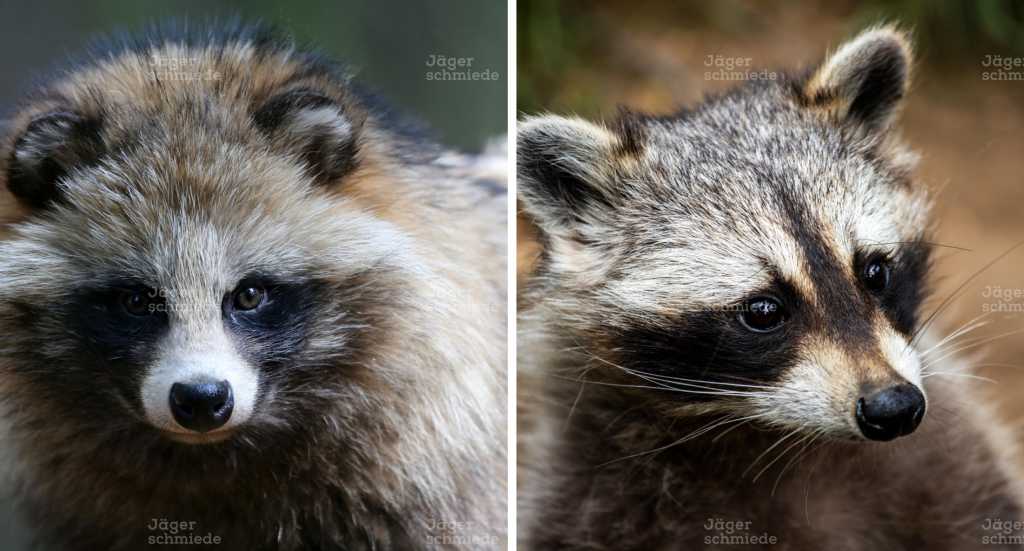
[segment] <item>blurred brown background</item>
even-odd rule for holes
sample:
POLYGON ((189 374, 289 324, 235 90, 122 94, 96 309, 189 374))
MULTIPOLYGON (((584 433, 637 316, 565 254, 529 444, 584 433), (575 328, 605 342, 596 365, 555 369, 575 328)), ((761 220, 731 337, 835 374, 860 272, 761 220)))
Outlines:
MULTIPOLYGON (((695 2, 636 0, 596 3, 571 1, 557 4, 535 0, 520 0, 518 19, 518 108, 523 115, 540 112, 573 113, 592 118, 614 118, 618 104, 661 114, 699 102, 704 94, 735 86, 736 82, 705 79, 704 59, 709 55, 753 58, 751 69, 793 69, 810 65, 862 28, 877 22, 894 22, 914 31, 917 53, 914 82, 900 125, 906 140, 922 156, 917 179, 933 191, 938 242, 967 249, 939 248, 933 280, 936 291, 926 315, 977 272, 1024 237, 1024 66, 1008 67, 1002 80, 984 79, 983 74, 999 69, 982 65, 988 55, 1024 59, 1024 2, 899 0, 891 2, 695 2)), ((996 380, 976 385, 991 396, 1024 444, 1024 251, 1024 245, 976 276, 938 317, 936 324, 943 335, 991 309, 1002 310, 985 315, 988 325, 972 333, 978 345, 967 350, 979 375, 996 380), (996 288, 1019 294, 1009 298, 985 296, 996 288)), ((520 220, 520 282, 536 254, 528 221, 520 220)))

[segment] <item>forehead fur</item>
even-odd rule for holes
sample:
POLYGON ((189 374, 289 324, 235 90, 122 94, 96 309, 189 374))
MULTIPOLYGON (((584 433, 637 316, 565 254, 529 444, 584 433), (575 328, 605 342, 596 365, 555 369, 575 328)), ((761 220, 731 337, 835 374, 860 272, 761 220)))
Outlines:
MULTIPOLYGON (((13 128, 24 128, 36 117, 59 108, 99 122, 94 138, 103 154, 97 162, 72 165, 58 184, 65 200, 20 226, 15 235, 27 240, 6 245, 36 250, 22 259, 33 262, 69 261, 82 278, 116 271, 125 277, 136 277, 156 287, 191 279, 225 278, 217 286, 227 285, 256 267, 268 276, 278 269, 292 273, 317 266, 321 273, 343 268, 355 273, 402 249, 404 238, 391 224, 367 214, 366 201, 315 191, 303 164, 256 127, 253 111, 269 99, 291 90, 312 89, 355 114, 362 111, 346 87, 348 80, 327 63, 295 51, 286 43, 273 43, 259 37, 241 36, 223 41, 161 41, 159 35, 148 42, 132 45, 81 67, 49 87, 19 113, 13 128)), ((363 172, 380 174, 388 156, 371 122, 363 129, 368 145, 360 153, 363 172)), ((314 124, 323 109, 314 105, 297 118, 297 131, 314 124)), ((387 178, 376 177, 377 184, 386 184, 387 178)))
MULTIPOLYGON (((110 277, 135 278, 157 288, 174 288, 191 283, 230 288, 253 270, 267 276, 292 277, 306 271, 342 278, 404 255, 408 240, 396 227, 367 213, 352 201, 313 194, 293 166, 256 156, 242 148, 223 145, 202 155, 169 157, 163 147, 141 147, 136 153, 148 163, 112 161, 73 175, 66 186, 69 207, 61 205, 30 222, 19 225, 5 247, 10 248, 8 268, 45 262, 66 264, 56 273, 73 273, 79 284, 110 277)), ((29 267, 23 274, 29 278, 33 272, 29 267)), ((33 289, 49 286, 36 284, 33 289)))
POLYGON ((69 102, 87 115, 114 115, 114 125, 119 126, 132 119, 116 116, 124 110, 163 115, 191 100, 211 107, 238 106, 242 118, 246 115, 245 108, 266 99, 283 90, 303 85, 310 86, 341 99, 346 99, 348 78, 333 65, 307 54, 298 53, 289 44, 255 40, 245 37, 211 40, 208 44, 172 41, 162 42, 157 35, 148 42, 124 48, 79 67, 44 90, 42 96, 31 102, 20 118, 69 102))
POLYGON ((618 171, 629 198, 604 218, 631 248, 618 267, 629 276, 612 282, 612 290, 628 301, 647 300, 667 306, 664 299, 697 306, 732 301, 780 276, 798 283, 807 278, 808 264, 799 234, 813 234, 840 259, 851 261, 858 250, 892 250, 901 242, 921 238, 927 203, 923 190, 909 182, 910 156, 898 148, 879 154, 879 144, 863 142, 793 105, 782 86, 748 89, 709 102, 696 111, 673 118, 644 120, 645 143, 639 158, 630 159, 618 171), (673 297, 665 296, 667 277, 674 277, 673 297), (692 294, 678 297, 680 289, 692 294))

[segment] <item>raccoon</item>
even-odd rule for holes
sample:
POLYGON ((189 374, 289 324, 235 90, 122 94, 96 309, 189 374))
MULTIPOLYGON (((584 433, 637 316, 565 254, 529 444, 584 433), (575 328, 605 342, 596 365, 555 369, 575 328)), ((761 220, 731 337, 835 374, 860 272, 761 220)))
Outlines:
POLYGON ((0 398, 18 507, 42 548, 136 550, 151 544, 175 549, 213 543, 225 549, 349 549, 500 548, 505 542, 505 194, 502 151, 473 157, 446 150, 354 82, 343 66, 300 48, 277 31, 256 25, 221 25, 199 30, 169 25, 130 39, 115 39, 33 93, 16 113, 3 139, 0 170, 3 227, 0 237, 0 398))
POLYGON ((913 178, 914 155, 898 138, 894 123, 910 81, 912 54, 908 34, 894 26, 868 28, 809 71, 745 84, 670 117, 623 112, 613 125, 548 115, 524 119, 518 133, 518 192, 523 211, 537 226, 542 249, 534 276, 521 297, 519 389, 526 417, 520 424, 520 544, 523 549, 654 549, 753 548, 821 550, 972 549, 1009 546, 992 523, 1021 519, 1021 488, 1012 471, 1011 442, 959 378, 936 376, 961 367, 954 359, 935 364, 946 343, 936 341, 922 312, 930 266, 927 190, 913 178))

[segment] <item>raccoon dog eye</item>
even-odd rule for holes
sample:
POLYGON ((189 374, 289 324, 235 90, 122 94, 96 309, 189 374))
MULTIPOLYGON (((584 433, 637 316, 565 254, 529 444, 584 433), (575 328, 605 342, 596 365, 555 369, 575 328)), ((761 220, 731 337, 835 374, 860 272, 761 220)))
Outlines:
POLYGON ((264 303, 266 295, 265 289, 259 286, 253 285, 243 285, 234 291, 232 302, 235 310, 248 311, 254 310, 259 307, 264 303))
POLYGON ((782 326, 785 321, 785 315, 781 303, 776 299, 769 297, 758 297, 748 301, 745 305, 744 309, 739 315, 740 322, 748 329, 755 332, 771 332, 782 326))
POLYGON ((119 298, 119 302, 125 311, 134 316, 144 316, 152 314, 154 309, 156 293, 151 290, 148 289, 144 290, 130 290, 122 291, 119 298))
POLYGON ((886 289, 889 283, 890 275, 889 267, 886 261, 881 258, 876 258, 869 261, 864 267, 862 275, 862 279, 865 286, 870 290, 874 292, 880 292, 886 289))

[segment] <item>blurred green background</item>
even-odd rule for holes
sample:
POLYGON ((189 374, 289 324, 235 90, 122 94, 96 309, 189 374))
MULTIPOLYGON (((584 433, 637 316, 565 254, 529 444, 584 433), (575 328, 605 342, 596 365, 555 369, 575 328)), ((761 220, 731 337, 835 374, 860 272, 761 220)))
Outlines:
POLYGON ((507 132, 507 5, 503 2, 485 2, 470 0, 382 0, 376 1, 310 0, 288 1, 255 0, 203 1, 61 0, 29 1, 0 0, 0 112, 6 116, 32 76, 53 66, 103 32, 143 28, 148 23, 171 17, 198 21, 235 16, 266 21, 295 36, 302 43, 310 44, 346 63, 355 71, 359 81, 370 86, 401 111, 424 120, 444 143, 466 150, 479 150, 486 139, 507 132), (496 71, 501 78, 490 81, 427 81, 425 63, 431 54, 475 58, 472 69, 496 71))

